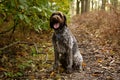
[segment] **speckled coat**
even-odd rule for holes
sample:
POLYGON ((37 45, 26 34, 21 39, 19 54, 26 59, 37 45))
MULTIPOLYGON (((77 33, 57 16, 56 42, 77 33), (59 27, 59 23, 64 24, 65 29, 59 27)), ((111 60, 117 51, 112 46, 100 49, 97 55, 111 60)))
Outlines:
POLYGON ((62 67, 69 70, 69 69, 73 70, 71 69, 82 69, 82 65, 83 59, 81 54, 80 53, 77 43, 77 41, 71 32, 68 28, 67 26, 64 26, 62 29, 56 30, 55 31, 53 34, 52 40, 54 48, 55 60, 54 67, 58 67, 60 63, 62 66, 62 67))

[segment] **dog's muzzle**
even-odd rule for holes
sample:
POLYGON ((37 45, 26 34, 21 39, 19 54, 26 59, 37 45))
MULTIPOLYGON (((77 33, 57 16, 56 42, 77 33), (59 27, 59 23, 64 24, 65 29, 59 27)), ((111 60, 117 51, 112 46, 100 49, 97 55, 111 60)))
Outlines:
POLYGON ((60 23, 62 23, 62 20, 60 16, 56 15, 54 15, 53 17, 52 15, 51 22, 53 22, 53 27, 54 29, 58 29, 60 27, 60 23))

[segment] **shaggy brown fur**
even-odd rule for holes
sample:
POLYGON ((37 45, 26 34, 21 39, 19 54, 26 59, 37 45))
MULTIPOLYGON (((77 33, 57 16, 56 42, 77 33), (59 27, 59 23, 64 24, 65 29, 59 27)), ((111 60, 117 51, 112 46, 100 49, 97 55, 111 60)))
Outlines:
POLYGON ((55 61, 54 66, 55 70, 59 65, 60 63, 64 69, 69 73, 73 70, 83 69, 82 68, 82 64, 83 60, 82 55, 81 55, 78 47, 77 42, 75 38, 72 34, 70 30, 68 28, 66 23, 66 19, 65 15, 61 12, 56 12, 52 14, 50 18, 50 27, 54 29, 54 33, 52 39, 53 44, 54 48, 55 61))

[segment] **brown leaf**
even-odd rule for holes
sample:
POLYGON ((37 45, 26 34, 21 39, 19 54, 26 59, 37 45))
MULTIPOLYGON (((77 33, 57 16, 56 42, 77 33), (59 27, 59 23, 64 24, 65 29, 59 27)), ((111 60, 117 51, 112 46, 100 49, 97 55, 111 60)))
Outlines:
POLYGON ((0 67, 0 71, 8 71, 8 70, 2 67, 0 67))
POLYGON ((55 76, 55 72, 51 72, 50 77, 54 77, 55 76))
POLYGON ((92 76, 98 77, 100 75, 98 74, 92 74, 92 76))
POLYGON ((104 61, 101 59, 97 59, 98 64, 99 63, 102 63, 104 61))
POLYGON ((83 62, 82 65, 84 68, 86 65, 86 63, 83 62))
POLYGON ((91 75, 96 77, 100 76, 101 72, 95 72, 91 75))

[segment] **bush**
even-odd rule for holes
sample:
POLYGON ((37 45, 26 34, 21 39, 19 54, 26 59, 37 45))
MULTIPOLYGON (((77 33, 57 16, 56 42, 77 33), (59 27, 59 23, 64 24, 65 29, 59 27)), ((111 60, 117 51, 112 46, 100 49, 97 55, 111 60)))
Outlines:
POLYGON ((3 17, 0 16, 0 23, 7 21, 7 20, 10 16, 10 20, 13 20, 14 24, 13 27, 16 28, 17 26, 21 28, 19 29, 34 29, 39 32, 41 30, 48 30, 49 28, 49 18, 52 12, 54 11, 58 11, 58 10, 63 12, 67 14, 68 14, 69 10, 69 2, 71 1, 67 0, 61 0, 63 1, 59 0, 57 1, 53 0, 47 1, 49 0, 29 0, 31 1, 27 0, 1 0, 0 9, 0 15, 3 15, 1 16, 3 17), (4 19, 2 22, 2 17, 4 19))

